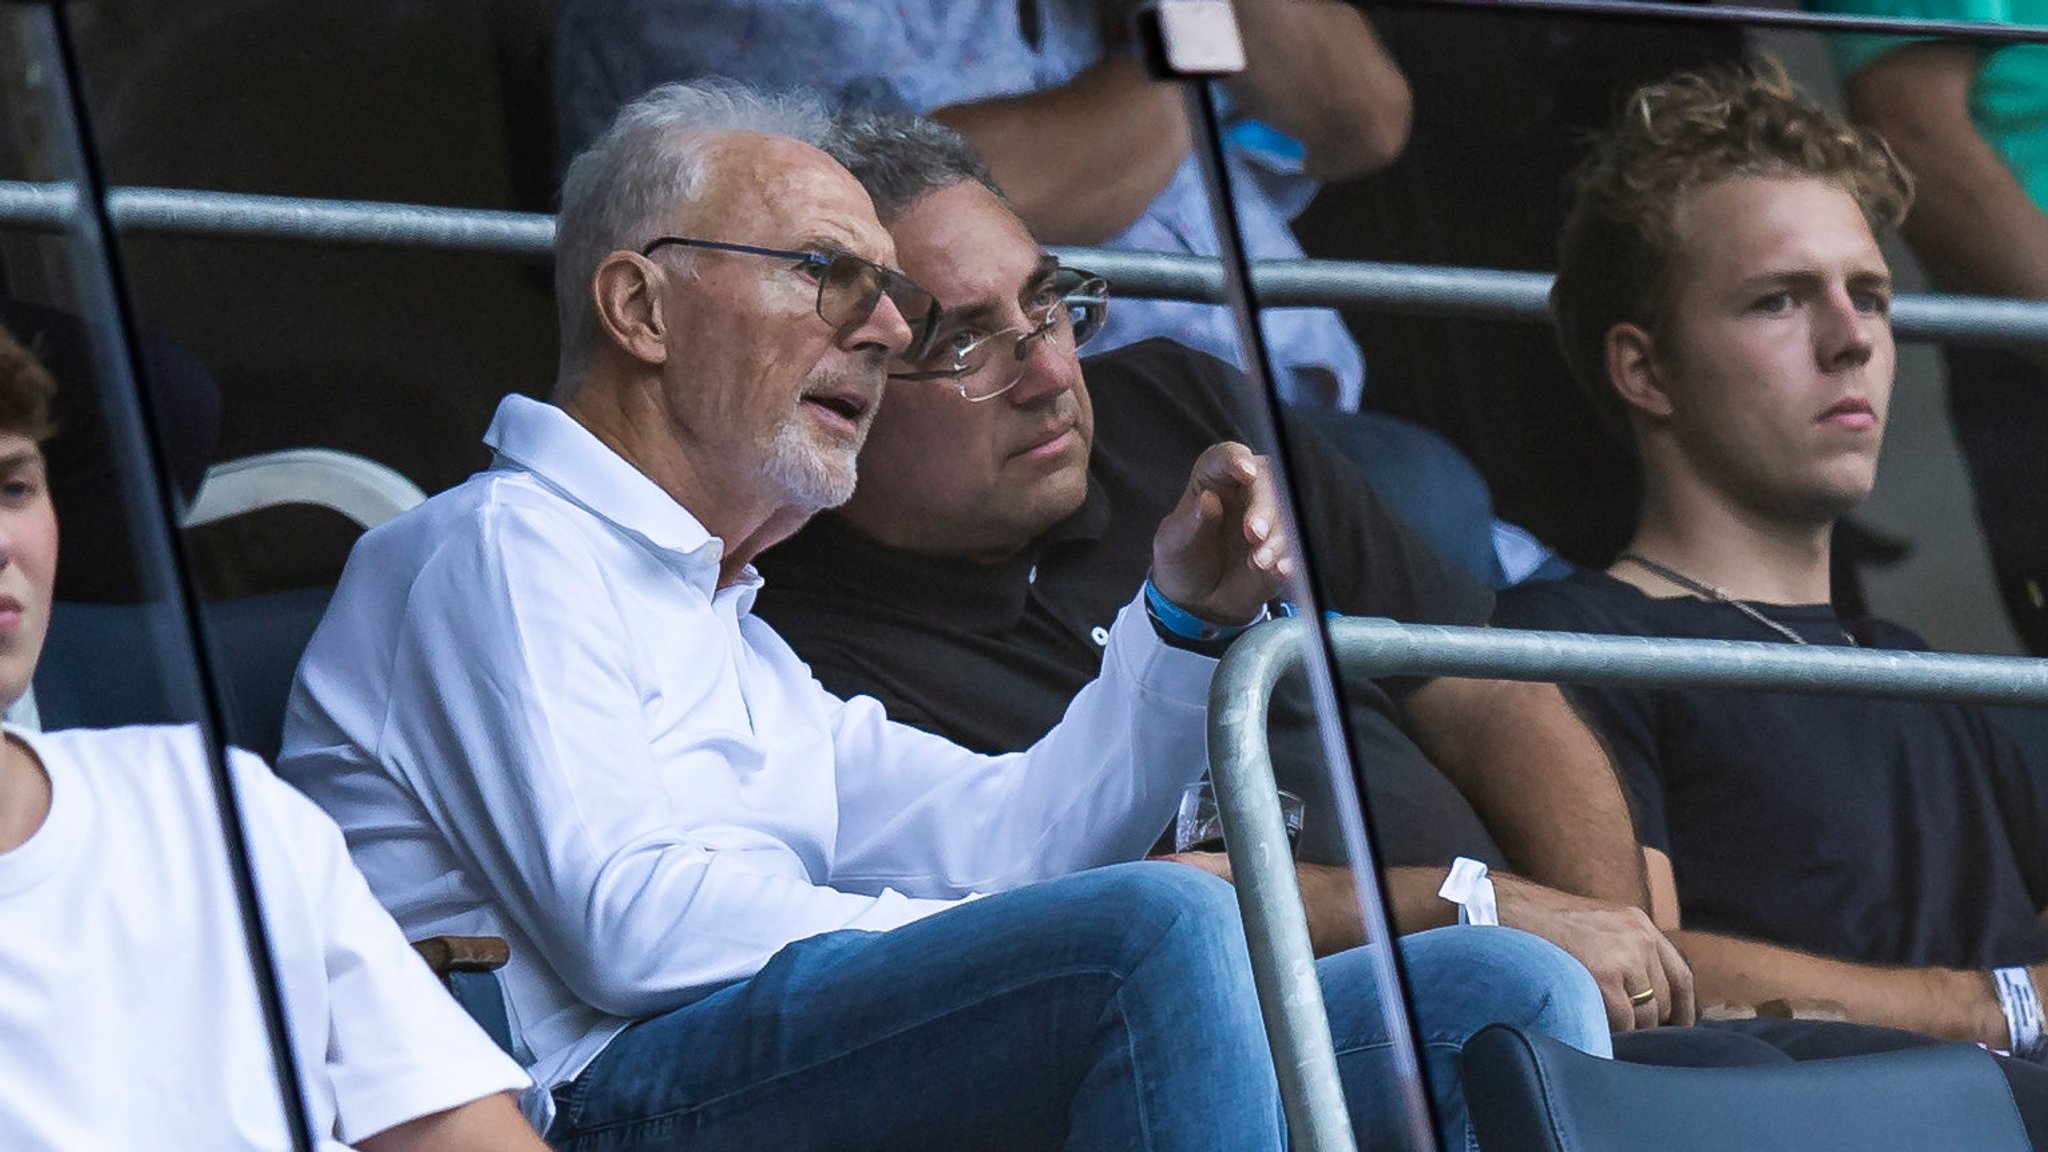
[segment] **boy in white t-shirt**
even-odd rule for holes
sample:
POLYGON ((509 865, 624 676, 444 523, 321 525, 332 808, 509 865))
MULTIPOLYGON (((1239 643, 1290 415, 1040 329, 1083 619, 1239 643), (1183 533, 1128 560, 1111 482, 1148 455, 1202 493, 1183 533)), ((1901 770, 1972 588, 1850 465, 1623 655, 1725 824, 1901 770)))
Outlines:
MULTIPOLYGON (((205 747, 195 727, 169 727, 35 734, 8 726, 0 743, 0 1147, 12 1152, 48 1149, 282 1149, 291 1143, 230 872, 205 747)), ((543 1152, 511 1096, 529 1082, 444 992, 367 889, 331 820, 246 753, 230 755, 306 1104, 320 1149, 543 1152)), ((39 444, 49 430, 50 377, 18 343, 0 329, 0 708, 15 702, 28 688, 48 624, 58 537, 39 444)))

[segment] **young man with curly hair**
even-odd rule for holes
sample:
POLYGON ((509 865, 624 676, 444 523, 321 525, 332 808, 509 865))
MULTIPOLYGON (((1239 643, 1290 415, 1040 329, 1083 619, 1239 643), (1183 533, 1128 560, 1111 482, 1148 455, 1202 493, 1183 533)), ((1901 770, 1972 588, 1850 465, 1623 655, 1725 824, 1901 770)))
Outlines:
MULTIPOLYGON (((1883 619, 1839 617, 1829 602, 1831 531, 1872 489, 1893 383, 1892 278, 1874 236, 1905 217, 1913 183, 1882 141, 1821 111, 1772 66, 1744 72, 1682 77, 1640 90, 1582 171, 1552 299, 1560 342, 1578 377, 1641 459, 1644 497, 1634 538, 1612 566, 1503 596, 1497 618, 1511 626, 1663 637, 1703 637, 1833 647, 1924 648, 1915 635, 1883 619)), ((1830 1000, 1854 1020, 2040 1055, 2038 987, 2048 953, 2039 918, 2048 893, 2048 797, 2038 767, 1977 708, 1952 704, 1704 689, 1574 689, 1629 785, 1658 915, 1693 963, 1701 1003, 1830 1000)))

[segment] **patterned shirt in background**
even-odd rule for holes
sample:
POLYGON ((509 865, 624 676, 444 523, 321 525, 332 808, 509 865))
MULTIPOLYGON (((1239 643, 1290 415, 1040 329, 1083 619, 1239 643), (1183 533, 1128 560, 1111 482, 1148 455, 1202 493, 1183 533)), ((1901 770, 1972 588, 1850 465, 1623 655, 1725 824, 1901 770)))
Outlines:
MULTIPOLYGON (((1972 123, 2010 168, 2036 207, 2048 212, 2048 44, 1986 46, 1969 88, 1968 109, 1972 123)), ((2038 28, 2048 24, 2048 0, 1804 0, 1804 6, 1818 12, 1981 23, 2038 28)), ((1860 34, 1831 35, 1827 41, 1841 77, 1850 78, 1890 50, 1914 42, 1911 38, 1860 34)))
MULTIPOLYGON (((572 155, 593 140, 620 106, 660 83, 721 75, 766 88, 809 88, 833 105, 911 112, 1058 87, 1105 55, 1094 0, 1036 0, 1037 28, 1024 28, 1016 0, 559 0, 555 65, 556 104, 563 155, 572 155)), ((1239 121, 1230 134, 1230 158, 1249 255, 1257 259, 1297 259, 1304 255, 1287 222, 1314 194, 1316 183, 1299 174, 1299 147, 1263 126, 1239 121)), ((1262 320, 1285 397, 1296 402, 1356 409, 1365 370, 1359 349, 1335 311, 1325 309, 1267 309, 1262 320)), ((1232 316, 1221 306, 1119 297, 1094 348, 1105 349, 1163 335, 1242 365, 1232 316)), ((1215 256, 1217 240, 1199 170, 1190 156, 1140 219, 1105 243, 1107 247, 1215 256)))

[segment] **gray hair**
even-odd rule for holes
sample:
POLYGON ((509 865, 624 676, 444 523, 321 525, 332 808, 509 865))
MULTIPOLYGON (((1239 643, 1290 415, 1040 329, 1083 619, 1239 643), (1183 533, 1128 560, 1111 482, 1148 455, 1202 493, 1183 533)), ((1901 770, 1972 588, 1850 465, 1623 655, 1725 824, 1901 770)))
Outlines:
POLYGON ((821 147, 858 179, 873 200, 878 217, 886 226, 928 192, 970 181, 980 184, 1006 203, 1006 197, 971 144, 953 129, 922 117, 857 110, 839 113, 834 119, 833 132, 821 147))
POLYGON ((691 205, 704 191, 709 146, 726 133, 749 132, 788 137, 821 148, 831 134, 832 120, 814 98, 796 93, 764 93, 727 80, 664 84, 621 109, 604 133, 572 161, 565 176, 556 226, 555 288, 561 343, 556 395, 575 391, 587 370, 599 334, 589 286, 598 266, 613 250, 638 250, 667 228, 677 205, 691 205))

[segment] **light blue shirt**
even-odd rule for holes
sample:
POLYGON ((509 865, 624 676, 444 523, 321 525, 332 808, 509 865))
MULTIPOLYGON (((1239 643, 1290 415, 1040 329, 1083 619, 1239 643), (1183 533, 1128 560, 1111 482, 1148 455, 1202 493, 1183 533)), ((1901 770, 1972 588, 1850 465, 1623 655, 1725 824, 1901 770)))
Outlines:
MULTIPOLYGON (((914 112, 1057 87, 1105 56, 1094 0, 1039 0, 1040 28, 1035 46, 1021 27, 1015 0, 559 0, 555 64, 560 141, 567 155, 593 140, 620 106, 660 83, 723 75, 765 88, 811 88, 831 105, 914 112)), ((1337 314, 1329 309, 1266 309, 1262 322, 1279 372, 1278 389, 1290 400, 1356 409, 1365 377, 1361 353, 1337 314)), ((1254 259, 1293 259, 1304 255, 1287 222, 1312 197, 1317 184, 1301 175, 1285 138, 1264 131, 1234 131, 1230 160, 1248 252, 1254 259)), ((1119 297, 1094 348, 1106 349, 1162 335, 1242 365, 1233 318, 1222 306, 1119 297)), ((1139 220, 1106 242, 1109 247, 1202 255, 1217 255, 1217 239, 1197 164, 1189 157, 1139 220)))

